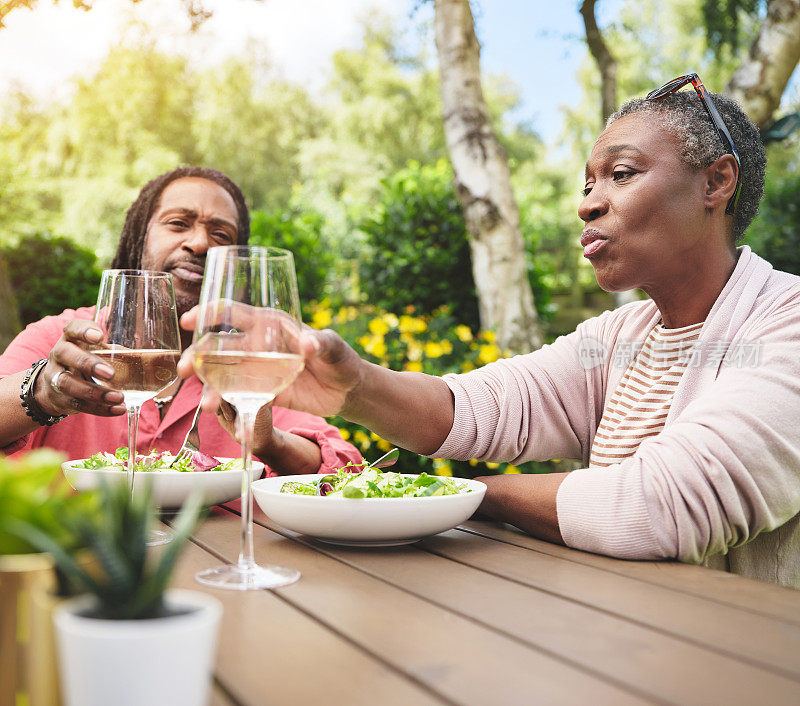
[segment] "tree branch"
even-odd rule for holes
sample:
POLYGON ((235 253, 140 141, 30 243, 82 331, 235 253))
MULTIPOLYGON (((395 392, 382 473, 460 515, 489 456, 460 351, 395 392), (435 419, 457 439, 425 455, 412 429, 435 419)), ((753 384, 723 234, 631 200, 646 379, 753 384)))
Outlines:
POLYGON ((580 13, 583 18, 586 35, 586 42, 599 70, 601 78, 601 114, 602 126, 604 126, 608 118, 617 108, 616 94, 617 90, 616 80, 617 72, 617 61, 611 53, 596 22, 595 13, 596 0, 583 0, 580 9, 580 13))
POLYGON ((737 69, 727 87, 728 94, 740 103, 750 119, 761 128, 768 123, 779 106, 782 95, 795 68, 800 60, 800 0, 769 0, 767 7, 767 15, 747 57, 737 69))

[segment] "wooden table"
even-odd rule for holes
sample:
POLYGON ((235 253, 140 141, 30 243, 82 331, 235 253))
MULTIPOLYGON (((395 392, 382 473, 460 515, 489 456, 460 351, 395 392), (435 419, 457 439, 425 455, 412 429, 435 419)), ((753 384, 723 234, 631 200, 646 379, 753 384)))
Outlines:
POLYGON ((205 520, 182 557, 174 585, 213 593, 224 605, 212 701, 213 706, 317 705, 538 704, 677 704, 800 705, 800 592, 702 568, 674 563, 626 562, 588 554, 541 542, 502 525, 476 521, 412 545, 383 549, 355 549, 323 544, 281 529, 259 515, 255 529, 255 554, 259 563, 276 563, 299 569, 303 576, 296 584, 270 591, 236 592, 205 588, 192 579, 196 571, 237 558, 239 516, 227 513, 205 520))

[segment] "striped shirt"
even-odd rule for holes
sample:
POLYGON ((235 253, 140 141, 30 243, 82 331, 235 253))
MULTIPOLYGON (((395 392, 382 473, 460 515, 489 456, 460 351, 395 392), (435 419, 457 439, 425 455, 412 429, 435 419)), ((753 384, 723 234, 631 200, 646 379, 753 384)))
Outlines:
POLYGON ((676 329, 666 329, 660 321, 650 333, 620 381, 605 409, 591 449, 590 467, 609 466, 633 455, 642 441, 660 433, 664 426, 675 390, 691 357, 691 351, 702 329, 703 322, 676 329))

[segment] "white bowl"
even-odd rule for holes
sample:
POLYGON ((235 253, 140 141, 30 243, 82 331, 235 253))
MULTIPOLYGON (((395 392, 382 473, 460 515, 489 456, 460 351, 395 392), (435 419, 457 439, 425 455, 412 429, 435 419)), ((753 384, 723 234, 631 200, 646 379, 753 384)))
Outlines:
POLYGON ((452 528, 469 518, 480 505, 486 490, 486 485, 476 480, 457 479, 473 492, 429 497, 351 499, 339 497, 321 497, 280 493, 283 483, 294 481, 309 482, 315 477, 306 475, 267 477, 252 483, 252 490, 257 503, 268 517, 283 527, 330 543, 354 546, 389 546, 409 543, 452 528))
MULTIPOLYGON (((134 493, 142 491, 144 482, 151 482, 153 495, 156 504, 163 508, 172 508, 181 506, 196 487, 202 489, 204 504, 209 505, 220 504, 240 497, 242 486, 242 469, 225 471, 184 472, 170 470, 139 472, 134 474, 134 493)), ((67 481, 77 491, 91 490, 97 487, 102 477, 109 483, 128 482, 127 471, 77 468, 75 466, 85 463, 85 459, 63 462, 62 468, 67 481)), ((251 480, 257 479, 263 471, 264 465, 254 459, 251 465, 251 480)), ((228 458, 217 458, 222 462, 232 460, 228 458)))

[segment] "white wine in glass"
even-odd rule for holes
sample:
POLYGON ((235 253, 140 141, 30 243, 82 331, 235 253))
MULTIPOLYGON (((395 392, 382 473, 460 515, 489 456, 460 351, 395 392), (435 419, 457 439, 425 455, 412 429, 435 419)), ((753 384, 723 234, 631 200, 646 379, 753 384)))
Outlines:
MULTIPOLYGON (((98 384, 122 392, 127 413, 128 429, 128 455, 127 470, 130 487, 133 492, 137 432, 141 405, 177 380, 177 364, 181 353, 177 314, 172 277, 169 273, 141 270, 104 270, 102 277, 94 320, 103 331, 103 338, 91 351, 111 366, 115 375, 109 380, 93 378, 98 384)), ((148 544, 163 544, 172 537, 169 531, 152 529, 148 544)))
POLYGON ((305 366, 299 343, 301 324, 299 300, 292 252, 277 248, 250 246, 222 246, 209 249, 201 293, 199 315, 192 348, 195 368, 199 377, 237 410, 237 432, 241 441, 244 464, 241 503, 242 522, 239 557, 236 565, 225 565, 200 572, 195 577, 202 583, 216 587, 245 590, 277 587, 292 583, 300 577, 299 572, 285 567, 257 565, 254 559, 252 527, 253 503, 250 479, 254 427, 257 412, 291 384, 305 366))

